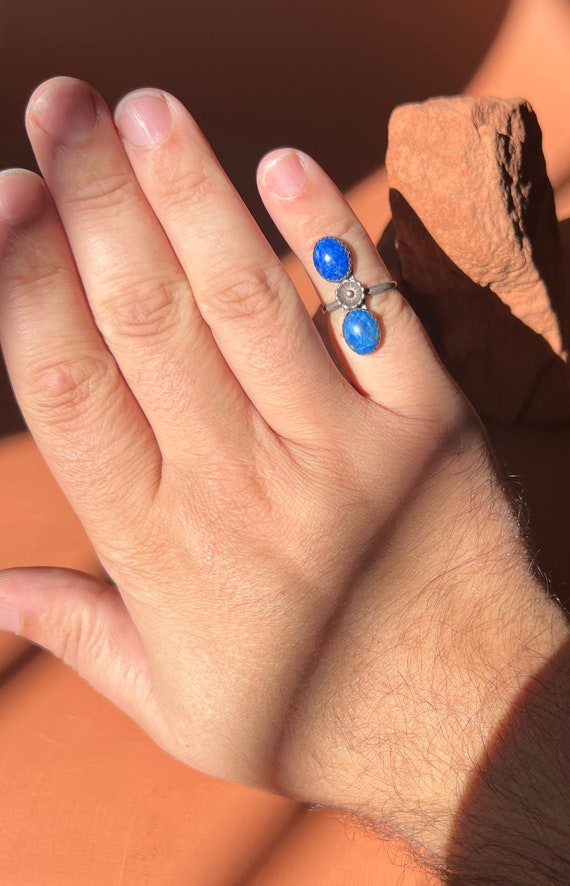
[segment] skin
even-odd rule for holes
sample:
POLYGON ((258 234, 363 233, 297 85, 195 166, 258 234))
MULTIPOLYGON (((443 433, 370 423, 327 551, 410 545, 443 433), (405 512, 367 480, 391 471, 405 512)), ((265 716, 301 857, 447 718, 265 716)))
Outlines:
MULTIPOLYGON (((487 866, 486 881, 529 848, 521 807, 556 816, 563 834, 569 813, 555 786, 570 783, 547 739, 559 721, 567 669, 567 629, 563 614, 531 573, 525 544, 480 424, 471 408, 439 362, 414 312, 395 289, 373 299, 384 333, 380 349, 365 358, 350 352, 340 336, 341 310, 329 322, 345 375, 337 370, 286 273, 220 168, 197 125, 176 99, 152 89, 130 95, 113 115, 88 85, 60 77, 40 86, 29 103, 26 127, 44 179, 20 170, 0 176, 1 242, 0 338, 16 395, 39 448, 80 518, 114 584, 62 570, 10 570, 0 575, 0 603, 16 609, 11 628, 54 652, 127 713, 177 759, 213 775, 356 813, 381 830, 400 833, 443 876, 469 883, 475 853, 487 866), (547 770, 534 786, 527 776, 539 748, 547 770), (498 820, 514 822, 497 849, 488 848, 498 820), (487 786, 505 781, 500 809, 487 786)), ((334 290, 312 268, 312 246, 325 233, 350 243, 357 278, 369 286, 388 277, 371 240, 325 173, 308 157, 285 148, 263 158, 258 173, 259 191, 273 220, 310 275, 323 304, 332 300, 334 290)))

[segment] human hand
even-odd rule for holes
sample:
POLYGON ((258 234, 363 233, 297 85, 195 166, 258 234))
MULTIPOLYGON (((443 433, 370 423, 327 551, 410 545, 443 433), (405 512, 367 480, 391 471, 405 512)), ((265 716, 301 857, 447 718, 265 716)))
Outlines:
MULTIPOLYGON (((385 332, 380 349, 365 357, 353 354, 341 339, 339 311, 329 321, 351 384, 337 372, 291 283, 220 168, 194 122, 176 100, 147 90, 117 110, 118 135, 106 106, 86 85, 60 78, 39 88, 28 110, 28 131, 46 183, 28 173, 6 173, 0 184, 4 241, 0 335, 16 394, 38 445, 85 527, 117 590, 90 577, 53 570, 9 571, 2 576, 0 599, 18 608, 18 630, 65 660, 181 761, 220 777, 362 812, 414 833, 436 852, 444 845, 472 767, 520 689, 522 678, 555 652, 566 635, 562 619, 530 576, 524 548, 475 416, 437 360, 416 316, 395 290, 373 298, 385 332), (461 735, 451 754, 448 736, 461 735)), ((333 185, 311 159, 286 149, 266 157, 259 170, 260 192, 277 226, 310 273, 324 303, 332 301, 333 289, 312 268, 312 246, 326 234, 350 243, 358 279, 370 286, 387 278, 375 249, 333 185)))

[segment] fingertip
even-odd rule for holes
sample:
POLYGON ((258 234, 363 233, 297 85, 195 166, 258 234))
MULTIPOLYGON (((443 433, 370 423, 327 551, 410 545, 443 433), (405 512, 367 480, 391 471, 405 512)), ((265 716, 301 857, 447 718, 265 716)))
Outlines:
POLYGON ((0 218, 11 226, 15 226, 24 223, 39 213, 45 207, 46 191, 45 183, 42 178, 33 172, 23 169, 11 169, 0 172, 0 218))
POLYGON ((115 124, 123 139, 136 148, 149 148, 161 143, 170 135, 173 123, 170 98, 158 89, 139 89, 123 97, 115 109, 114 116, 115 124))
POLYGON ((292 148, 282 148, 271 151, 263 157, 258 166, 258 181, 260 188, 268 191, 272 194, 282 199, 291 199, 299 195, 303 190, 307 181, 307 157, 302 152, 292 148))
POLYGON ((50 90, 55 86, 66 85, 89 86, 85 82, 73 77, 62 75, 58 75, 47 79, 38 84, 32 92, 28 100, 27 106, 27 110, 31 109, 46 91, 50 90))
POLYGON ((65 145, 85 140, 95 129, 101 116, 105 115, 107 111, 106 104, 100 95, 85 81, 73 77, 59 76, 46 81, 36 88, 29 100, 25 116, 26 128, 33 146, 38 133, 42 133, 57 144, 65 145))
POLYGON ((43 108, 46 103, 51 101, 53 95, 63 89, 66 90, 85 92, 95 95, 94 91, 89 83, 78 78, 62 75, 58 75, 41 82, 32 92, 28 100, 25 113, 26 126, 31 122, 35 122, 35 113, 43 108))

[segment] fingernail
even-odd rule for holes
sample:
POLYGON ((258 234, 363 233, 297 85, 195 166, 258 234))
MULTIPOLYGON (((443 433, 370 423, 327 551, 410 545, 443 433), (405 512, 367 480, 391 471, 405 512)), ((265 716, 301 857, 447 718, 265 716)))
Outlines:
POLYGON ((35 174, 27 170, 12 169, 0 172, 0 217, 12 225, 19 224, 34 216, 44 206, 44 186, 42 180, 35 174))
POLYGON ((59 82, 42 90, 31 106, 31 112, 36 121, 54 139, 63 143, 74 143, 82 140, 91 134, 95 127, 98 117, 95 95, 88 85, 78 81, 59 82))
POLYGON ((299 194, 305 184, 307 175, 305 164, 297 151, 287 151, 278 155, 274 160, 270 159, 262 171, 262 180, 264 185, 275 194, 282 198, 291 198, 299 194))
POLYGON ((115 113, 115 122, 123 137, 132 145, 136 147, 147 147, 158 143, 168 136, 171 130, 172 120, 169 107, 163 95, 157 91, 137 92, 121 101, 115 113))
POLYGON ((19 613, 15 608, 0 600, 0 630, 7 631, 18 635, 20 628, 20 617, 19 613))

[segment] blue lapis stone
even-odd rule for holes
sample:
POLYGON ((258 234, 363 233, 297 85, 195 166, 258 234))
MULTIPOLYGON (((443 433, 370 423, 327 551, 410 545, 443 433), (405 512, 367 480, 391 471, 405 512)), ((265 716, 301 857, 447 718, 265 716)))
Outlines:
POLYGON ((332 282, 341 280, 348 276, 352 270, 352 265, 351 256, 348 247, 339 239, 332 237, 324 237, 317 242, 314 248, 313 255, 313 259, 314 265, 318 273, 325 279, 332 282))
POLYGON ((347 345, 357 354, 365 355, 374 351, 379 345, 381 336, 379 323, 373 315, 366 309, 359 308, 347 312, 343 322, 342 332, 347 345))

